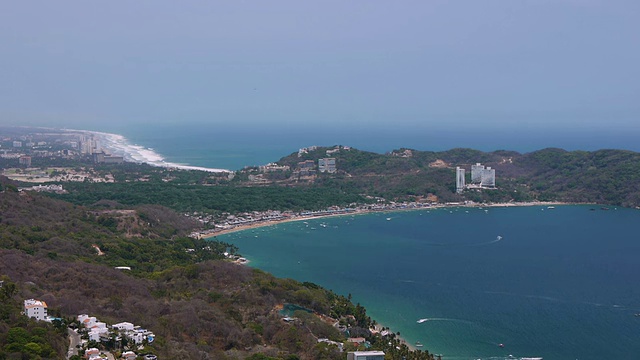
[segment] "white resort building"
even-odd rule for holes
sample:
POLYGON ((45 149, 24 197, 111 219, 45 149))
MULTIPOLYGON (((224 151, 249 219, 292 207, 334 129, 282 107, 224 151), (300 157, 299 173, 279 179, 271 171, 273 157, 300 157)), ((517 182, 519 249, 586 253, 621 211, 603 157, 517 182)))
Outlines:
POLYGON ((44 321, 48 320, 47 306, 46 302, 39 300, 31 299, 27 299, 29 300, 24 300, 24 314, 31 318, 35 318, 35 319, 40 321, 44 321))
POLYGON ((465 187, 465 169, 458 167, 456 169, 456 192, 461 194, 465 187))
MULTIPOLYGON (((461 169, 457 167, 456 180, 456 189, 459 194, 462 190, 462 188, 479 188, 488 189, 494 189, 496 185, 495 170, 490 167, 486 167, 480 163, 475 163, 477 164, 471 165, 471 182, 467 185, 463 184, 461 189, 460 186, 460 182, 458 179, 461 175, 457 172, 461 169)), ((460 170, 464 171, 464 169, 460 170)))

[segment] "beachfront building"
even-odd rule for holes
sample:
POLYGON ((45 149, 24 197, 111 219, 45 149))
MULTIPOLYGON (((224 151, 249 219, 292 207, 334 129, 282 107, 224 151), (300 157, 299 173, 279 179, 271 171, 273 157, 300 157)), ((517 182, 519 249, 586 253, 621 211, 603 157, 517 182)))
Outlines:
POLYGON ((384 360, 385 353, 382 351, 356 351, 354 352, 348 352, 347 355, 347 360, 384 360))
POLYGON ((456 169, 456 192, 461 194, 465 187, 465 169, 458 167, 456 169))
POLYGON ((46 302, 39 300, 31 299, 27 299, 29 300, 24 300, 24 314, 31 318, 35 318, 36 320, 43 321, 47 320, 48 316, 47 311, 47 306, 46 302))
POLYGON ((121 164, 124 162, 124 158, 121 156, 116 156, 109 154, 108 154, 103 151, 98 151, 100 152, 95 152, 92 154, 94 163, 99 164, 105 163, 106 164, 121 164))
POLYGON ((483 169, 481 173, 481 184, 480 182, 481 187, 495 188, 495 169, 490 168, 492 167, 488 167, 484 169, 483 169))
POLYGON ((480 183, 482 178, 482 172, 485 168, 485 166, 480 163, 476 163, 476 164, 471 166, 471 183, 480 183))
POLYGON ((336 159, 334 158, 322 158, 318 160, 318 167, 320 172, 323 172, 334 173, 337 171, 336 164, 336 159))

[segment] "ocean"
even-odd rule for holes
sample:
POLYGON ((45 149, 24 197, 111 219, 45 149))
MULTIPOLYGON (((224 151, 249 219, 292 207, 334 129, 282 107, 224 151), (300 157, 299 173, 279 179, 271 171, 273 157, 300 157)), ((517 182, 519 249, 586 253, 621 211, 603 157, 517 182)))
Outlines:
POLYGON ((426 125, 399 127, 392 123, 373 126, 307 124, 303 123, 291 125, 271 126, 263 125, 245 126, 229 124, 222 126, 198 124, 159 124, 147 125, 135 124, 103 126, 96 130, 123 135, 129 145, 138 145, 135 151, 144 150, 136 160, 140 161, 149 160, 153 162, 160 158, 169 163, 219 169, 237 170, 247 166, 264 165, 295 152, 300 148, 316 145, 321 146, 346 145, 362 150, 383 153, 402 148, 430 151, 442 151, 454 148, 471 148, 484 151, 512 150, 524 153, 551 147, 575 150, 622 149, 640 151, 640 144, 637 140, 638 134, 636 130, 618 129, 595 131, 574 128, 565 130, 543 129, 528 129, 524 130, 484 128, 447 130, 426 125))
POLYGON ((342 294, 352 294, 353 300, 364 305, 372 318, 396 331, 410 343, 421 342, 431 353, 442 354, 444 359, 503 359, 542 356, 545 360, 562 359, 636 359, 640 351, 640 299, 640 283, 636 280, 640 270, 640 243, 636 234, 640 211, 622 208, 606 211, 586 206, 558 206, 554 209, 539 206, 508 208, 461 208, 411 211, 336 217, 289 223, 218 236, 219 240, 235 244, 252 265, 278 276, 313 282, 342 294))

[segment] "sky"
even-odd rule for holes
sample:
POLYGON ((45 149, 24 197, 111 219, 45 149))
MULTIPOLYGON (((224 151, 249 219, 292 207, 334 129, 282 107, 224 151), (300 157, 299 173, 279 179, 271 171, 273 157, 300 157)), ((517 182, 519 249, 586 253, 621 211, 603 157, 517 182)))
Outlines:
POLYGON ((124 126, 185 123, 217 126, 274 127, 341 127, 441 129, 497 129, 516 132, 578 129, 582 131, 640 134, 640 1, 557 0, 365 1, 223 1, 7 1, 0 5, 0 124, 77 127, 104 131, 124 126))

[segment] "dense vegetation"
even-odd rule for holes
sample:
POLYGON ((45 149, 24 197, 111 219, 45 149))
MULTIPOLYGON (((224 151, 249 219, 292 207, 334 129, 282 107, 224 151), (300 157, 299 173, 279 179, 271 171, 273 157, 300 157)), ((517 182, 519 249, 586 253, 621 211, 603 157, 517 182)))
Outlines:
POLYGON ((233 213, 253 211, 280 210, 312 210, 323 209, 333 205, 346 205, 357 202, 366 202, 365 198, 354 193, 338 191, 329 187, 273 187, 217 186, 190 185, 177 183, 153 182, 134 182, 136 183, 90 184, 78 183, 64 184, 71 194, 56 196, 62 199, 84 205, 91 205, 105 199, 116 201, 121 204, 131 206, 143 204, 159 204, 181 212, 188 211, 223 212, 233 213))
MULTIPOLYGON (((373 197, 383 198, 389 201, 424 201, 427 197, 436 198, 441 202, 453 202, 469 200, 478 202, 545 201, 588 202, 633 207, 640 205, 640 154, 631 151, 605 150, 590 152, 547 149, 525 154, 508 151, 498 151, 487 153, 469 149, 454 149, 442 152, 434 152, 399 149, 387 154, 378 154, 351 149, 341 150, 330 155, 336 158, 338 171, 333 174, 321 173, 316 176, 302 179, 292 175, 292 171, 263 173, 261 183, 248 180, 251 174, 259 174, 259 169, 255 168, 242 170, 233 175, 161 169, 142 165, 128 164, 122 167, 113 165, 95 168, 97 172, 112 173, 117 180, 116 184, 64 183, 70 193, 56 197, 85 206, 107 199, 129 206, 148 204, 159 204, 181 212, 230 213, 271 210, 319 210, 333 205, 344 206, 351 204, 371 202, 373 197), (470 180, 469 167, 477 161, 496 169, 497 190, 468 190, 461 194, 455 193, 455 166, 467 168, 467 180, 470 180)), ((301 161, 325 157, 328 148, 319 148, 299 157, 297 152, 281 159, 277 162, 295 169, 301 161)))
MULTIPOLYGON (((469 200, 489 202, 523 201, 536 200, 578 202, 590 202, 635 207, 640 204, 640 153, 621 150, 571 151, 549 148, 525 154, 509 151, 498 151, 487 153, 470 149, 454 149, 442 152, 419 151, 407 149, 399 149, 387 154, 379 154, 364 152, 353 149, 336 151, 331 156, 336 158, 338 174, 320 174, 315 182, 332 188, 349 189, 358 193, 383 197, 390 200, 409 200, 435 193, 441 201, 454 201, 469 200), (466 167, 468 181, 470 166, 478 162, 496 169, 497 190, 482 191, 468 190, 461 195, 455 194, 455 166, 466 167)), ((300 157, 295 153, 283 158, 278 162, 294 167, 299 161, 326 157, 327 148, 319 148, 300 157)))
POLYGON ((0 290, 0 345, 0 359, 56 359, 67 350, 66 339, 67 329, 59 320, 52 323, 38 322, 21 314, 23 297, 18 296, 24 294, 18 286, 7 277, 3 275, 0 279, 4 282, 0 290))

